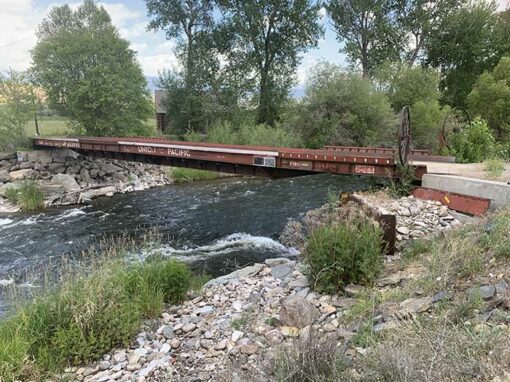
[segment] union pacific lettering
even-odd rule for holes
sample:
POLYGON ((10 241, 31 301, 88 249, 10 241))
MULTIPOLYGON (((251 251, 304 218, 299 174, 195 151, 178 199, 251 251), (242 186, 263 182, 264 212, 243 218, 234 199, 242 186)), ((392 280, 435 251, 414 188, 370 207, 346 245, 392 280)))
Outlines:
POLYGON ((168 151, 168 155, 172 156, 181 157, 191 157, 190 150, 184 149, 177 149, 169 148, 168 151))

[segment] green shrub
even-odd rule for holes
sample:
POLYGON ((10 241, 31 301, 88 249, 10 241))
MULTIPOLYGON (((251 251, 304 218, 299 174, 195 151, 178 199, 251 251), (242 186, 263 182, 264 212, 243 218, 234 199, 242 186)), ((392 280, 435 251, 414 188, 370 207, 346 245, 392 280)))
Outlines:
POLYGON ((306 87, 306 95, 296 109, 295 116, 290 116, 288 124, 298 131, 307 147, 318 148, 328 144, 354 146, 364 146, 378 144, 394 145, 397 128, 397 119, 385 93, 376 87, 370 80, 366 79, 355 73, 348 73, 338 66, 322 62, 309 76, 306 87))
POLYGON ((0 322, 0 374, 5 382, 20 380, 38 380, 69 365, 83 364, 95 359, 115 347, 128 345, 133 336, 139 329, 143 317, 158 317, 165 303, 175 303, 183 300, 192 282, 192 274, 185 264, 172 260, 130 265, 118 261, 103 263, 88 274, 76 272, 66 275, 58 287, 51 289, 32 300, 22 305, 6 319, 0 322))
POLYGON ((381 254, 382 242, 382 230, 372 222, 362 217, 355 217, 351 221, 334 225, 320 227, 312 232, 305 247, 304 254, 304 261, 307 267, 307 274, 314 288, 320 292, 331 293, 339 290, 349 283, 360 284, 370 284, 374 282, 382 270, 382 258, 381 254))
POLYGON ((480 163, 487 159, 495 156, 496 150, 496 143, 493 135, 487 124, 484 120, 477 118, 471 124, 467 125, 459 132, 453 135, 452 142, 452 153, 456 158, 457 162, 464 163, 480 163))
POLYGON ((37 185, 34 181, 30 180, 25 180, 18 188, 12 187, 7 188, 5 195, 6 197, 11 203, 16 204, 24 211, 35 211, 44 208, 44 195, 39 189, 37 185))
POLYGON ((297 133, 291 131, 278 124, 274 127, 245 121, 240 123, 238 126, 234 126, 230 121, 224 121, 214 124, 207 132, 207 141, 216 143, 250 145, 285 147, 299 147, 302 145, 301 140, 297 133))

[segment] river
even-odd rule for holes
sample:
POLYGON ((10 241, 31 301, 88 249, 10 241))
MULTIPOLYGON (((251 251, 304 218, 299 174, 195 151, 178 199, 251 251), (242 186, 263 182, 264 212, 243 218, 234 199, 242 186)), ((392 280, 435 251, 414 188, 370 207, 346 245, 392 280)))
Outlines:
MULTIPOLYGON (((261 178, 224 178, 212 181, 190 183, 150 189, 142 192, 115 195, 110 198, 100 198, 85 206, 49 209, 37 214, 0 215, 0 283, 6 284, 12 281, 19 285, 27 282, 27 275, 41 273, 48 264, 57 262, 65 254, 71 259, 98 242, 101 238, 127 236, 140 239, 148 230, 156 230, 160 236, 156 251, 164 256, 175 257, 190 263, 192 267, 214 276, 226 273, 237 267, 272 257, 296 255, 296 251, 277 242, 279 235, 289 219, 299 219, 309 210, 326 203, 329 192, 350 191, 366 188, 369 184, 368 179, 325 174, 318 175, 276 180, 261 178)), ((133 256, 145 256, 147 251, 141 251, 133 256)))

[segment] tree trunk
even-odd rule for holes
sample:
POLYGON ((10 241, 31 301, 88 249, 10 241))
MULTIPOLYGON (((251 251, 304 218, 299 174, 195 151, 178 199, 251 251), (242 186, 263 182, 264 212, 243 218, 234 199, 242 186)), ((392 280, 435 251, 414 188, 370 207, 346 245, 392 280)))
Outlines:
POLYGON ((261 70, 261 76, 259 86, 259 101, 258 112, 257 123, 261 124, 265 124, 274 125, 274 120, 271 111, 269 90, 269 78, 268 69, 264 66, 261 70))

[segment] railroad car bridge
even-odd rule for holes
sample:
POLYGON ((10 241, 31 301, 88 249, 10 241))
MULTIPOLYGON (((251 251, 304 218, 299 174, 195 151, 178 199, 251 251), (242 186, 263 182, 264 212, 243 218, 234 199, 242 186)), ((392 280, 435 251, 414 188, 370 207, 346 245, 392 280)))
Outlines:
MULTIPOLYGON (((354 175, 368 175, 389 178, 399 177, 398 169, 400 163, 414 160, 425 161, 445 160, 445 158, 433 156, 428 151, 407 149, 403 151, 398 149, 328 146, 318 150, 275 147, 234 145, 173 141, 160 138, 141 138, 47 137, 49 138, 34 138, 34 148, 69 148, 84 155, 179 167, 184 167, 235 174, 262 176, 277 178, 323 173, 354 175)), ((426 166, 414 166, 416 178, 420 179, 426 171, 426 166)))

